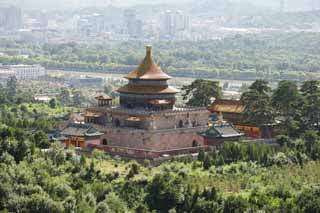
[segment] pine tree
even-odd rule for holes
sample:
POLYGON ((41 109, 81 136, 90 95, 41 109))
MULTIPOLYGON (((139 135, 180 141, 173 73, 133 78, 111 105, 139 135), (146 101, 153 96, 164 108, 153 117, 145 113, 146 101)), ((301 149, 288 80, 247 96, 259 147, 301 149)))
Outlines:
POLYGON ((211 167, 211 161, 210 157, 206 154, 203 161, 203 167, 206 171, 207 170, 211 167))
POLYGON ((205 156, 205 152, 202 150, 200 150, 197 157, 198 161, 203 161, 205 156))

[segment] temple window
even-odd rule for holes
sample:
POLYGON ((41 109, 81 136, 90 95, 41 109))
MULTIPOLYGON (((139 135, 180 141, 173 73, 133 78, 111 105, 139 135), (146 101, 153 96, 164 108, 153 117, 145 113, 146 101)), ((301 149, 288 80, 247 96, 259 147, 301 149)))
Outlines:
POLYGON ((115 122, 116 127, 119 127, 120 125, 120 120, 118 119, 116 119, 115 122))
POLYGON ((192 147, 196 147, 199 146, 198 142, 195 140, 193 140, 192 145, 192 147))
POLYGON ((181 128, 183 127, 183 121, 181 120, 180 119, 178 127, 181 128))
POLYGON ((104 145, 108 145, 108 143, 107 139, 103 139, 102 144, 104 145))

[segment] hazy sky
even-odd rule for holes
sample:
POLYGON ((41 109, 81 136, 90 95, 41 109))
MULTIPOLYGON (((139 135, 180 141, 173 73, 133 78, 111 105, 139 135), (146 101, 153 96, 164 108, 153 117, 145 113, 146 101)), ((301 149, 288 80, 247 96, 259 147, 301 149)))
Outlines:
MULTIPOLYGON (((258 6, 262 6, 275 9, 279 8, 280 0, 0 0, 0 4, 4 2, 10 3, 14 3, 18 6, 25 8, 57 9, 73 8, 89 6, 108 6, 110 3, 116 6, 131 6, 143 4, 182 4, 191 3, 198 4, 202 2, 210 2, 213 6, 215 1, 220 1, 240 2, 248 2, 254 4, 258 6)), ((319 9, 320 5, 320 0, 285 0, 285 7, 289 10, 305 10, 311 8, 311 4, 315 4, 319 9)))

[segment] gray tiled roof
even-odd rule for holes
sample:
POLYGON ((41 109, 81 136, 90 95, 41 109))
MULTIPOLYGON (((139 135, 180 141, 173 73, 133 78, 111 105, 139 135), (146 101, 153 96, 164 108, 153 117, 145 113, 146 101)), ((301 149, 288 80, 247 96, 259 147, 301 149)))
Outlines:
POLYGON ((61 135, 66 136, 99 136, 103 134, 94 128, 90 125, 86 124, 69 124, 66 128, 62 130, 61 135))
POLYGON ((242 133, 235 128, 234 127, 234 126, 228 123, 222 123, 220 124, 214 124, 205 132, 205 136, 219 138, 240 137, 244 134, 242 133))

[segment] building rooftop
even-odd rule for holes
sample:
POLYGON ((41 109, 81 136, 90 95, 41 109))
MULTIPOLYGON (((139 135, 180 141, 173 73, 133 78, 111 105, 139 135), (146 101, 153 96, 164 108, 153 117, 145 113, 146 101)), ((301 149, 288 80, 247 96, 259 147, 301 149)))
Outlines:
POLYGON ((94 98, 97 100, 112 100, 112 98, 110 96, 106 95, 98 95, 98 96, 94 98))
POLYGON ((162 105, 171 104, 171 101, 170 101, 163 99, 154 99, 156 100, 152 100, 148 102, 154 105, 162 105))
POLYGON ((146 46, 146 55, 143 61, 142 62, 138 67, 138 68, 126 75, 125 78, 129 79, 133 79, 152 80, 169 80, 171 77, 161 70, 161 69, 154 61, 152 55, 152 47, 150 46, 146 46))
POLYGON ((141 108, 131 109, 126 108, 119 106, 115 106, 108 109, 104 109, 107 110, 109 112, 124 113, 132 115, 146 115, 150 116, 152 114, 171 114, 171 113, 175 114, 180 113, 203 112, 210 113, 207 109, 206 107, 194 107, 180 106, 176 106, 172 109, 162 110, 157 110, 141 108))
POLYGON ((74 123, 70 124, 64 129, 62 131, 60 134, 62 135, 60 136, 76 136, 80 137, 89 136, 99 136, 103 134, 98 131, 90 125, 88 124, 79 124, 74 123))
POLYGON ((118 89, 117 92, 123 93, 142 94, 175 94, 179 91, 178 90, 172 87, 165 85, 140 85, 128 84, 118 89))
POLYGON ((230 100, 222 99, 218 99, 214 101, 214 102, 209 109, 212 112, 232 113, 243 113, 245 107, 241 101, 239 100, 230 100))
POLYGON ((244 135, 243 133, 242 133, 229 123, 220 123, 218 124, 213 124, 209 129, 205 131, 204 135, 207 137, 212 138, 225 138, 240 137, 244 135))
POLYGON ((102 112, 92 111, 91 111, 87 109, 84 114, 85 117, 91 117, 98 118, 104 115, 103 114, 102 112))

